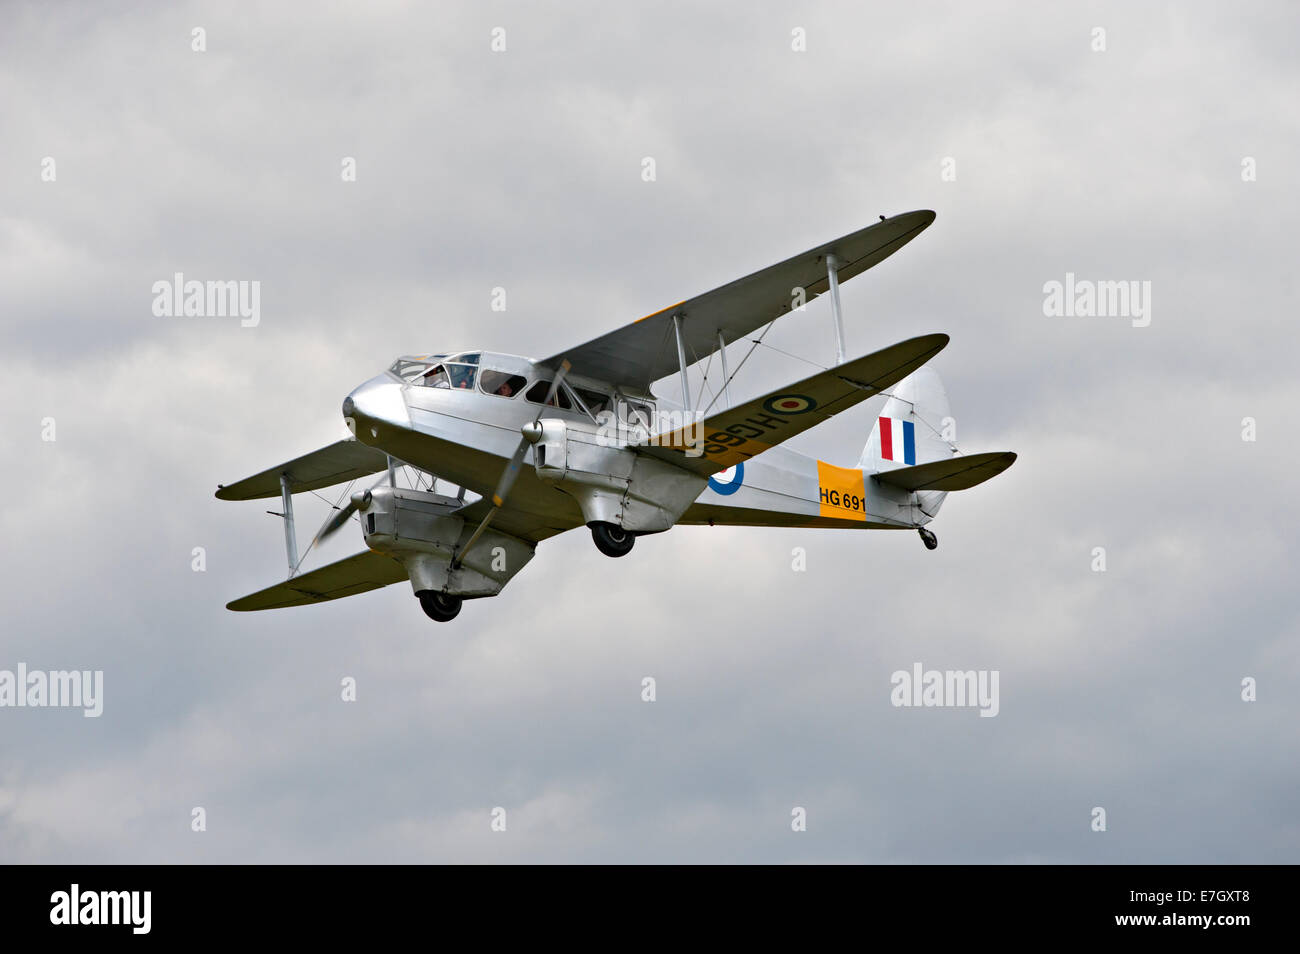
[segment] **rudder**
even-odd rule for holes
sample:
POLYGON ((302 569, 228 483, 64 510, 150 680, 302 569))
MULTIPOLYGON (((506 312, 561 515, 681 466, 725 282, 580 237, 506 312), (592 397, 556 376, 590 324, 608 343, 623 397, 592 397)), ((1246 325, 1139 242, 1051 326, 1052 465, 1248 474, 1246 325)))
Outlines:
MULTIPOLYGON (((919 368, 890 390, 890 396, 879 413, 858 465, 864 471, 875 473, 947 459, 956 454, 954 424, 946 391, 937 371, 927 365, 919 368)), ((945 491, 918 491, 919 508, 930 518, 936 515, 946 495, 945 491)))

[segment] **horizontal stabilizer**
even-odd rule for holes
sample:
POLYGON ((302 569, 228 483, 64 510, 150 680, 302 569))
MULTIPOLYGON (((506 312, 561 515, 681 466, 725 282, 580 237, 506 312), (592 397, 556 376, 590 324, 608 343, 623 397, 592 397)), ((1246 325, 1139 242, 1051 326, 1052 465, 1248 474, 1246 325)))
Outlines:
POLYGON ((968 489, 988 480, 1009 468, 1018 456, 1013 452, 991 452, 962 456, 906 467, 884 471, 873 475, 879 481, 911 491, 955 491, 968 489))
POLYGON ((747 460, 876 395, 913 372, 945 347, 950 337, 941 333, 916 337, 830 369, 740 405, 712 414, 702 422, 703 453, 689 454, 696 433, 693 426, 650 437, 636 446, 639 451, 668 461, 705 477, 747 460))
POLYGON ((384 452, 349 437, 290 461, 229 485, 220 485, 215 497, 224 500, 248 500, 281 496, 280 476, 288 473, 292 492, 297 493, 323 488, 385 470, 387 466, 387 456, 384 452))
POLYGON ((374 551, 368 550, 227 603, 227 609, 238 611, 254 611, 312 604, 354 595, 408 579, 408 574, 400 562, 374 551))

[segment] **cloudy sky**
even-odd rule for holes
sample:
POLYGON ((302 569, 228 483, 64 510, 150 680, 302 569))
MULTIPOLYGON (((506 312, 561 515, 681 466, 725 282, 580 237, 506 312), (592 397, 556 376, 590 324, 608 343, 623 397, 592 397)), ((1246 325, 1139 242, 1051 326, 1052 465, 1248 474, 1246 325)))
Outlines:
MULTIPOLYGON (((239 4, 10 4, 0 36, 0 470, 4 486, 0 668, 104 670, 104 712, 0 708, 0 860, 22 862, 798 862, 1292 862, 1300 860, 1297 544, 1296 252, 1300 17, 1290 4, 830 4, 239 4), (610 561, 580 531, 548 541, 499 599, 471 602, 452 625, 429 622, 405 585, 322 606, 234 615, 223 604, 284 577, 282 531, 263 503, 219 503, 214 488, 339 438, 343 395, 403 353, 476 347, 542 357, 893 213, 934 208, 938 221, 905 250, 844 288, 848 349, 855 356, 917 334, 946 331, 953 341, 934 363, 949 388, 964 450, 1017 450, 1019 463, 993 483, 948 499, 932 553, 911 533, 679 528, 610 561), (892 707, 890 675, 913 666, 1000 672, 1000 713, 892 707), (155 318, 151 287, 173 276, 261 282, 261 320, 155 318), (1085 279, 1151 282, 1151 320, 1044 316, 1045 282, 1085 279)), ((751 396, 803 377, 835 354, 830 315, 822 301, 776 326, 761 348, 737 384, 751 396)), ((800 437, 794 446, 844 466, 857 462, 876 401, 800 437)), ((310 494, 298 500, 304 538, 328 510, 310 494)), ((361 549, 351 530, 332 540, 325 559, 361 549)))

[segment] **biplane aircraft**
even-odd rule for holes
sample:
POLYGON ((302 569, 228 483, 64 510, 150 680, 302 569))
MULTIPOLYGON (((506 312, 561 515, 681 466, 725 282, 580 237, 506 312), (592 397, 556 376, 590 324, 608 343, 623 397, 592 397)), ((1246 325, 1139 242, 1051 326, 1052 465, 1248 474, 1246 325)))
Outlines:
POLYGON ((281 498, 290 578, 227 604, 232 611, 259 610, 319 603, 408 580, 428 617, 441 622, 455 618, 466 599, 496 596, 549 536, 586 526, 603 555, 628 555, 637 537, 687 525, 917 530, 927 549, 938 545, 930 524, 949 492, 971 488, 1010 467, 1014 452, 960 455, 952 438, 947 393, 927 362, 949 342, 946 334, 926 334, 846 362, 838 285, 887 258, 933 223, 933 211, 915 211, 888 218, 541 361, 476 349, 401 358, 347 395, 341 410, 352 436, 217 490, 218 499, 281 498), (731 405, 727 349, 803 303, 830 292, 839 361, 833 367, 744 403, 731 405), (300 572, 292 495, 379 474, 379 482, 337 504, 316 539, 324 539, 356 517, 367 549, 310 572, 300 572), (786 440, 880 393, 888 395, 856 467, 833 465, 781 446, 786 440), (708 406, 693 409, 688 368, 715 354, 721 359, 722 386, 708 406), (656 395, 653 384, 680 374, 684 399, 678 406, 656 395), (395 476, 399 468, 429 477, 403 489, 395 476), (455 496, 435 492, 441 481, 459 490, 455 496))

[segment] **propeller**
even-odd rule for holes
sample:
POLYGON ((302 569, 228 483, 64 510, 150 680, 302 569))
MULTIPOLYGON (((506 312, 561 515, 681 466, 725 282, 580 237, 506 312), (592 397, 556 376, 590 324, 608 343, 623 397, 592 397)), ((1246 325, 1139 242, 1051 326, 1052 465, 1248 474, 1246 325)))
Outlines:
MULTIPOLYGON (((538 442, 541 438, 543 432, 540 417, 522 427, 522 439, 503 472, 492 497, 493 507, 499 510, 519 474, 523 459, 529 446, 538 442)), ((563 360, 548 391, 544 406, 550 406, 571 366, 568 360, 563 360)))
POLYGON ((332 515, 322 527, 313 542, 313 546, 327 539, 340 529, 359 510, 369 506, 372 496, 372 491, 389 479, 387 474, 365 491, 359 491, 352 494, 348 504, 332 515))
MULTIPOLYGON (((492 496, 492 509, 487 513, 470 538, 451 562, 450 569, 454 570, 459 567, 464 556, 485 531, 493 518, 502 507, 520 472, 523 460, 530 445, 535 444, 541 439, 543 432, 539 411, 538 417, 521 428, 522 436, 521 441, 503 471, 492 496)), ((562 361, 549 389, 543 407, 550 406, 571 366, 567 359, 562 361)))

